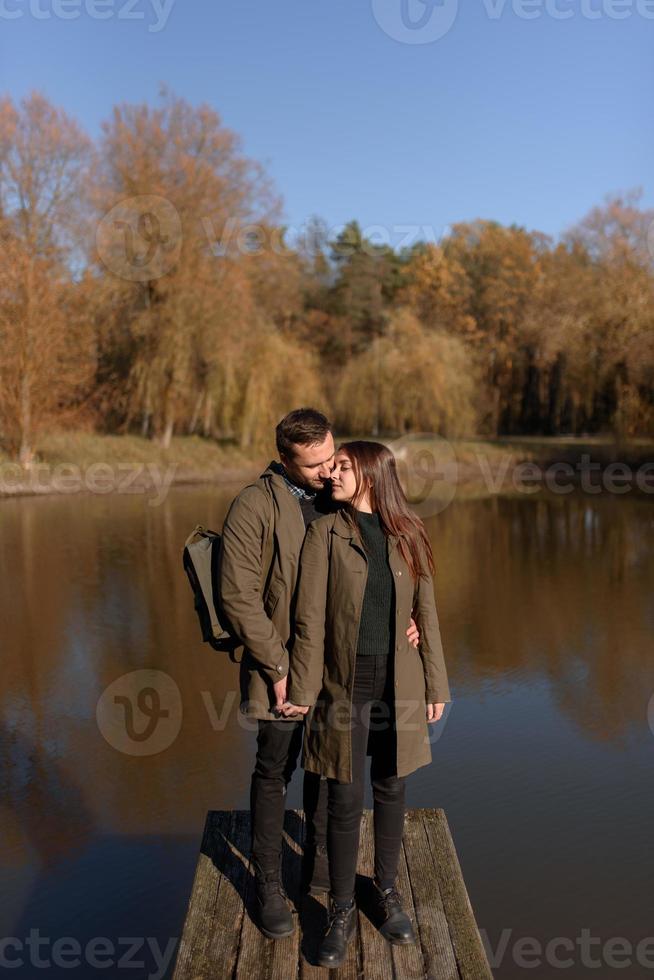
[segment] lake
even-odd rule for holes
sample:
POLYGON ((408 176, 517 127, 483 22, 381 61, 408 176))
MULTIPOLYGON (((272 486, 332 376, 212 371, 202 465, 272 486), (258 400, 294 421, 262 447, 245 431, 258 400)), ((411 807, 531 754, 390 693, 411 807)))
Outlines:
MULTIPOLYGON (((182 543, 196 522, 217 529, 238 486, 173 486, 162 504, 150 507, 147 494, 24 497, 0 501, 2 665, 2 791, 1 826, 3 966, 22 962, 14 976, 40 976, 49 962, 48 977, 169 976, 190 892, 206 810, 247 806, 254 751, 252 724, 239 716, 235 699, 237 667, 202 643, 181 558, 182 543), (113 703, 122 704, 121 726, 111 722, 113 703)), ((447 816, 476 918, 498 978, 580 976, 639 978, 654 967, 654 699, 654 507, 646 496, 543 492, 454 502, 427 519, 437 564, 436 595, 453 700, 434 734, 432 763, 408 778, 408 806, 442 806, 447 816)), ((301 796, 297 772, 289 793, 289 805, 299 805, 301 796)))

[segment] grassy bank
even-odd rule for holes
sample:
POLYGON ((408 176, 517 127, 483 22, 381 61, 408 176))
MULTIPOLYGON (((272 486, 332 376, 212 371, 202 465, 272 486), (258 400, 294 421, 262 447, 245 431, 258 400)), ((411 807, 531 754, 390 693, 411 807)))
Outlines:
MULTIPOLYGON (((40 439, 32 468, 25 470, 0 451, 0 496, 47 493, 96 492, 125 492, 139 488, 154 488, 183 483, 222 482, 244 482, 257 475, 274 455, 274 448, 256 456, 247 456, 231 444, 221 444, 195 436, 173 438, 169 449, 164 449, 156 442, 133 435, 108 436, 84 432, 53 432, 40 439)), ((409 436, 395 440, 384 439, 394 450, 410 496, 437 494, 448 484, 456 484, 458 492, 470 495, 511 491, 519 477, 521 465, 530 462, 545 470, 562 463, 575 470, 575 479, 584 460, 593 464, 596 470, 604 471, 609 464, 622 463, 634 470, 654 460, 654 441, 635 440, 623 445, 607 438, 521 437, 449 441, 429 436, 409 436)), ((338 434, 337 442, 350 438, 338 434)))
POLYGON ((252 458, 246 456, 233 446, 223 445, 195 436, 173 438, 169 449, 163 449, 157 442, 134 435, 103 435, 85 432, 52 432, 42 437, 37 446, 35 460, 29 469, 25 470, 0 451, 0 496, 41 493, 100 492, 109 492, 171 484, 221 481, 226 482, 247 479, 269 461, 269 457, 252 458))

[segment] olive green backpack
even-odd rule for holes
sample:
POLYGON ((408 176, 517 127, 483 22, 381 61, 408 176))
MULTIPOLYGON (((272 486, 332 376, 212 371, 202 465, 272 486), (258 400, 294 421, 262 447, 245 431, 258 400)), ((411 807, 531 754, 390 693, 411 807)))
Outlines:
MULTIPOLYGON (((186 540, 183 550, 183 567, 188 577, 194 597, 194 607, 199 620, 203 642, 209 643, 214 650, 228 653, 231 660, 237 663, 236 652, 243 644, 233 631, 220 602, 217 573, 222 537, 220 533, 197 524, 186 540)), ((262 566, 266 573, 262 580, 262 594, 271 571, 274 554, 274 509, 270 495, 258 482, 256 485, 266 494, 271 506, 271 517, 264 546, 262 566)))

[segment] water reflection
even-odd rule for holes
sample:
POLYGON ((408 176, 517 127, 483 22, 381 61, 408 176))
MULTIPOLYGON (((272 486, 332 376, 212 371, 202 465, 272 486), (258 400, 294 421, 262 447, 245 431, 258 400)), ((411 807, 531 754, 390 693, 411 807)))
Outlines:
POLYGON ((429 525, 440 562, 437 590, 445 618, 448 649, 456 658, 453 667, 459 689, 474 690, 481 677, 495 678, 499 684, 508 676, 525 681, 547 678, 561 711, 590 738, 614 739, 642 726, 646 704, 645 692, 654 690, 654 661, 652 643, 654 608, 652 601, 654 513, 647 500, 580 497, 496 498, 450 508, 429 525))
MULTIPOLYGON (((3 872, 2 935, 25 936, 39 923, 53 936, 152 935, 164 942, 179 934, 206 809, 246 805, 254 736, 235 708, 236 667, 201 643, 181 558, 182 542, 196 522, 218 528, 236 487, 176 487, 156 509, 138 496, 14 499, 0 503, 2 663, 2 805, 0 821, 3 872), (106 687, 126 672, 149 668, 165 672, 180 691, 182 719, 178 736, 166 750, 139 758, 117 751, 98 731, 95 706, 106 687)), ((654 688, 654 659, 652 655, 654 510, 644 498, 536 495, 455 502, 427 522, 437 559, 437 596, 454 703, 446 731, 434 746, 435 763, 414 779, 410 804, 446 806, 480 926, 519 922, 520 880, 546 809, 556 810, 564 790, 567 821, 558 831, 593 880, 588 865, 599 856, 623 890, 620 899, 642 910, 648 901, 637 885, 646 870, 624 870, 624 851, 604 836, 594 849, 585 821, 588 793, 602 771, 604 793, 620 787, 620 807, 654 803, 642 765, 654 745, 647 723, 647 705, 654 688), (522 839, 500 822, 493 826, 492 859, 481 848, 493 809, 522 805, 529 830, 522 839), (540 771, 539 798, 524 792, 539 753, 549 752, 545 782, 540 771), (481 757, 494 774, 485 784, 479 768, 481 757), (498 855, 503 859, 490 880, 484 874, 498 855), (524 760, 521 788, 515 784, 516 769, 524 760)), ((543 881, 539 921, 557 930, 557 881, 543 881)), ((649 847, 644 821, 630 824, 633 846, 649 847)), ((585 918, 598 923, 607 917, 601 894, 585 918)), ((506 962, 496 975, 513 977, 516 966, 506 962)), ((607 819, 621 815, 605 802, 607 819)))

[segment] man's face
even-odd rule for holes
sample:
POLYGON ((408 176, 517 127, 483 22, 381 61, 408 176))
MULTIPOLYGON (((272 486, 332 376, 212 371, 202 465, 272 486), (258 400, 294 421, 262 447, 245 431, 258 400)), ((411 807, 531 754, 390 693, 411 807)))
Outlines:
POLYGON ((290 479, 295 483, 315 491, 321 490, 330 477, 334 464, 335 447, 332 434, 329 432, 323 443, 311 445, 295 445, 295 450, 292 458, 282 455, 281 460, 290 479))

